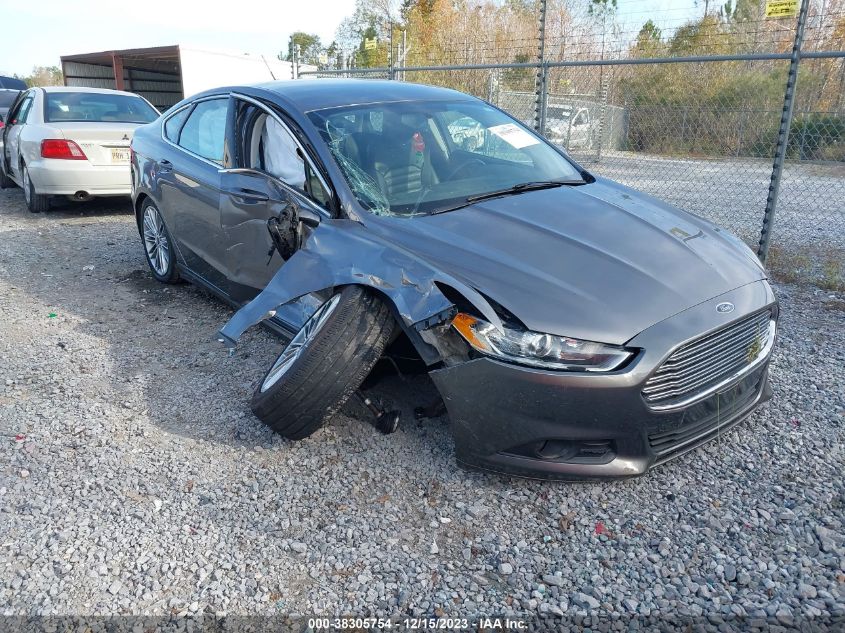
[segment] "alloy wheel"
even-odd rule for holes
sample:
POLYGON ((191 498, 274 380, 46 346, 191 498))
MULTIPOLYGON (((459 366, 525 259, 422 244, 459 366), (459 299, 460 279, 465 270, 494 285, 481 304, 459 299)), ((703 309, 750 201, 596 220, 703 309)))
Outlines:
POLYGON ((308 320, 285 348, 263 381, 260 391, 264 393, 269 389, 286 373, 308 344, 324 325, 328 318, 334 311, 339 303, 341 295, 336 294, 319 308, 308 320))
POLYGON ((155 207, 151 205, 145 208, 143 220, 143 235, 146 252, 151 266, 158 275, 164 277, 170 266, 170 246, 163 222, 159 213, 155 207))

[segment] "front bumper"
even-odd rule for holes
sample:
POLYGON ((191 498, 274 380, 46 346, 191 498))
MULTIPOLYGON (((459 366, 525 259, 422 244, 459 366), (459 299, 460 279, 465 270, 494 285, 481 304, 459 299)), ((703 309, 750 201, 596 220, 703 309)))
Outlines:
POLYGON ((657 412, 648 406, 641 393, 646 380, 678 346, 768 307, 777 318, 777 304, 768 282, 760 281, 721 295, 652 326, 628 342, 626 346, 643 350, 623 371, 599 374, 544 371, 483 357, 430 373, 442 395, 450 416, 458 461, 465 466, 514 475, 550 479, 630 478, 644 473, 651 467, 689 451, 739 423, 761 403, 772 397, 767 377, 770 357, 710 396, 682 408, 657 412), (719 314, 714 307, 723 301, 733 302, 737 310, 729 315, 719 314))
POLYGON ((73 195, 81 191, 95 196, 112 195, 127 195, 131 194, 130 171, 129 165, 94 165, 86 160, 56 160, 45 159, 34 161, 28 166, 31 179, 37 194, 58 195, 73 195))

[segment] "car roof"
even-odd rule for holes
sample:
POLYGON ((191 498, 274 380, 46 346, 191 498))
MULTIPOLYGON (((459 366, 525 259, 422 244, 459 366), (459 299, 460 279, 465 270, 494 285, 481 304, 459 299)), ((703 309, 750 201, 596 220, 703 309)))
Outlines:
POLYGON ((135 97, 140 96, 135 93, 124 91, 120 91, 109 89, 85 87, 61 86, 44 86, 40 88, 49 93, 81 93, 118 94, 135 97))
POLYGON ((303 112, 335 107, 405 101, 468 100, 474 99, 463 93, 449 89, 398 81, 363 79, 302 79, 298 80, 278 81, 259 84, 254 87, 277 93, 303 112))

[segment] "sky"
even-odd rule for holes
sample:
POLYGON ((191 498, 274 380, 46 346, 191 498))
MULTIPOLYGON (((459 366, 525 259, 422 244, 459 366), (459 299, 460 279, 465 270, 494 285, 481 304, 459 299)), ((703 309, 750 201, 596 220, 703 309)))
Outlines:
MULTIPOLYGON (((251 0, 224 4, 210 0, 171 0, 167 2, 123 2, 116 0, 0 0, 0 74, 29 74, 34 65, 50 66, 59 64, 61 55, 176 44, 216 50, 274 56, 286 48, 290 32, 301 31, 318 34, 325 43, 331 42, 340 20, 353 12, 355 0, 251 0)), ((700 14, 704 10, 696 6, 696 0, 618 0, 620 17, 642 22, 655 14, 681 19, 700 14)))

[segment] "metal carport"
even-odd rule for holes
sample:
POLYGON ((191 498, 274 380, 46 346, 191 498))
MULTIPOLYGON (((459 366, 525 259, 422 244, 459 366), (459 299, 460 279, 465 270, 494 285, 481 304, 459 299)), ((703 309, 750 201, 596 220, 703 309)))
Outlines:
POLYGON ((61 56, 61 62, 65 86, 105 88, 130 91, 141 95, 162 111, 168 108, 182 99, 184 95, 182 79, 179 45, 119 50, 61 56))

